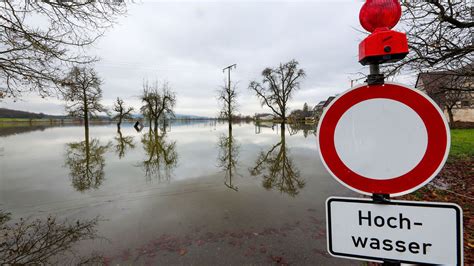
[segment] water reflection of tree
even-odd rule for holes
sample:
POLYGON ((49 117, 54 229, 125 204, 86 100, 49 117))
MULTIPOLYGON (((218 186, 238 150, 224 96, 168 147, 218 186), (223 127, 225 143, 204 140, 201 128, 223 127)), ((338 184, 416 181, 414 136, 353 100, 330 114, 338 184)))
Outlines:
POLYGON ((296 196, 305 185, 305 181, 301 178, 299 170, 296 167, 292 159, 289 155, 289 151, 286 146, 285 131, 285 124, 281 124, 280 141, 276 144, 267 152, 261 152, 257 159, 254 167, 249 169, 252 176, 263 176, 263 186, 267 189, 278 189, 280 192, 289 194, 291 196, 296 196))
POLYGON ((160 181, 169 181, 171 177, 171 173, 173 169, 177 166, 178 156, 176 149, 176 142, 168 142, 166 138, 166 134, 163 130, 161 134, 156 130, 150 130, 148 133, 144 134, 141 141, 143 145, 147 157, 141 165, 145 171, 145 175, 147 179, 151 179, 151 177, 156 177, 160 181))
MULTIPOLYGON (((316 136, 317 130, 317 125, 315 124, 295 123, 291 123, 293 124, 286 124, 285 126, 290 136, 297 134, 302 131, 304 137, 307 138, 310 134, 316 136)), ((271 128, 272 131, 276 131, 278 135, 280 128, 276 125, 280 125, 273 122, 263 121, 257 121, 255 124, 255 134, 259 134, 261 133, 263 128, 271 128)))
POLYGON ((123 158, 128 150, 131 149, 135 149, 134 138, 133 136, 123 136, 121 131, 119 128, 117 131, 117 135, 115 138, 116 142, 115 149, 116 154, 119 156, 119 159, 123 158))
POLYGON ((219 146, 218 166, 224 170, 226 174, 224 184, 229 188, 238 191, 238 188, 232 184, 232 179, 236 174, 236 167, 238 163, 239 150, 239 146, 236 141, 232 134, 232 128, 233 127, 229 126, 228 131, 228 135, 223 134, 219 137, 218 148, 219 146))
POLYGON ((77 190, 82 192, 91 189, 97 189, 102 183, 104 179, 104 170, 105 162, 104 155, 111 144, 101 145, 98 139, 92 139, 90 142, 86 137, 85 141, 70 143, 67 144, 65 165, 70 168, 70 176, 72 180, 72 186, 77 190))
POLYGON ((304 137, 306 138, 310 135, 309 134, 316 136, 317 130, 317 125, 306 124, 302 123, 294 123, 288 125, 288 130, 290 133, 290 135, 293 135, 299 133, 297 132, 302 132, 304 137))
POLYGON ((95 228, 98 222, 97 218, 89 220, 76 221, 71 223, 64 221, 59 221, 56 217, 50 216, 46 218, 33 220, 29 219, 21 219, 15 223, 9 222, 10 218, 10 214, 0 210, 0 265, 37 265, 60 264, 57 260, 67 254, 71 255, 67 262, 76 264, 91 263, 98 263, 100 259, 98 255, 85 258, 81 258, 74 253, 73 246, 80 241, 97 239, 97 234, 95 228))

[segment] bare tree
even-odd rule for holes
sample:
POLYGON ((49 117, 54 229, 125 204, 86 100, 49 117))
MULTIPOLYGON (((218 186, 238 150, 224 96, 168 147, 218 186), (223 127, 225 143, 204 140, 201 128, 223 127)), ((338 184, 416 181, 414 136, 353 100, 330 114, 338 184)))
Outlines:
POLYGON ((236 84, 231 84, 230 88, 228 84, 226 84, 219 89, 218 92, 218 100, 219 102, 222 106, 219 117, 223 119, 225 119, 231 121, 235 114, 238 109, 237 103, 237 99, 238 95, 236 91, 236 84))
POLYGON ((66 110, 70 116, 84 119, 86 142, 89 138, 89 130, 88 125, 90 116, 94 116, 101 112, 105 112, 106 110, 104 106, 100 102, 102 99, 101 81, 94 69, 87 67, 80 67, 74 66, 70 71, 65 79, 61 83, 65 89, 63 92, 63 97, 66 102, 66 110))
POLYGON ((158 123, 159 119, 166 119, 166 116, 170 117, 174 117, 174 112, 173 110, 176 104, 176 95, 171 89, 168 82, 163 83, 160 90, 158 82, 155 82, 151 84, 146 80, 143 85, 143 93, 141 98, 143 105, 140 110, 149 121, 151 131, 151 123, 153 122, 155 132, 158 128, 158 123))
POLYGON ((97 257, 94 261, 92 257, 86 261, 82 258, 77 257, 74 251, 74 246, 81 241, 93 240, 98 238, 96 227, 98 223, 98 219, 86 220, 78 220, 74 222, 60 221, 55 216, 50 216, 44 219, 24 219, 20 218, 19 221, 8 223, 8 219, 0 220, 0 265, 32 265, 55 264, 64 264, 65 262, 57 261, 58 257, 64 257, 67 253, 78 259, 73 260, 78 264, 82 262, 100 262, 97 257))
POLYGON ((474 56, 473 32, 474 22, 472 18, 474 11, 471 1, 459 0, 442 1, 438 0, 432 0, 430 1, 402 1, 404 12, 402 18, 402 23, 405 27, 409 43, 410 53, 405 59, 393 65, 389 65, 387 69, 389 74, 397 73, 404 69, 418 72, 435 71, 455 71, 463 75, 473 75, 472 72, 468 73, 461 73, 473 64, 474 56))
POLYGON ((453 109, 457 106, 465 99, 466 99, 466 93, 462 91, 458 90, 452 90, 448 91, 445 91, 444 96, 444 104, 449 118, 449 122, 452 128, 454 126, 455 122, 454 116, 453 109))
POLYGON ((262 83, 252 81, 248 87, 255 92, 260 101, 262 106, 266 105, 278 116, 285 122, 287 118, 287 109, 288 111, 287 103, 291 98, 295 90, 299 89, 300 79, 305 77, 305 73, 303 69, 298 69, 298 62, 295 60, 290 60, 292 61, 282 64, 275 68, 265 68, 262 73, 263 79, 262 83))
POLYGON ((7 97, 19 97, 24 91, 33 91, 44 97, 52 94, 59 89, 65 74, 64 70, 68 69, 73 65, 89 63, 97 60, 97 58, 84 55, 84 48, 93 43, 104 33, 106 29, 112 26, 117 16, 125 13, 125 5, 123 1, 96 1, 92 0, 74 1, 54 1, 0 1, 0 99, 7 97))
POLYGON ((472 108, 474 103, 473 101, 474 97, 474 76, 461 74, 451 71, 442 71, 438 72, 423 73, 419 75, 420 85, 427 94, 437 102, 440 107, 448 113, 450 126, 454 126, 454 108, 462 107, 463 103, 466 103, 468 107, 472 108))
POLYGON ((114 104, 113 110, 118 113, 113 117, 114 120, 118 119, 118 122, 117 125, 119 131, 121 126, 122 120, 132 118, 131 114, 134 110, 134 108, 132 107, 125 108, 124 101, 118 97, 117 97, 116 101, 114 104))

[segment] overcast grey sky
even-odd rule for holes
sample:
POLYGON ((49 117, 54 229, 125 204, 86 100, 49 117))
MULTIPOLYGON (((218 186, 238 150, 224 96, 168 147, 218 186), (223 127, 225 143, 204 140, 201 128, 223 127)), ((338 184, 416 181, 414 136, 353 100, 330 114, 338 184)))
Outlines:
MULTIPOLYGON (((90 49, 91 53, 97 55, 102 59, 95 66, 103 80, 104 105, 111 106, 116 97, 123 97, 127 103, 139 109, 140 103, 138 99, 144 79, 168 81, 177 94, 178 98, 176 113, 216 116, 219 108, 216 99, 216 91, 223 83, 225 76, 221 69, 236 62, 238 68, 232 72, 232 79, 238 81, 239 103, 239 113, 252 115, 257 112, 270 112, 267 108, 261 107, 257 99, 247 87, 251 80, 261 80, 261 70, 295 58, 307 74, 289 107, 301 109, 305 101, 311 106, 330 96, 350 88, 350 79, 357 76, 353 73, 369 71, 357 63, 358 43, 365 37, 357 17, 363 1, 312 1, 213 1, 144 1, 128 5, 128 16, 119 18, 119 23, 90 49)), ((25 95, 22 100, 14 103, 7 101, 0 104, 2 107, 54 114, 64 114, 63 102, 55 98, 42 99, 34 95, 25 95)))

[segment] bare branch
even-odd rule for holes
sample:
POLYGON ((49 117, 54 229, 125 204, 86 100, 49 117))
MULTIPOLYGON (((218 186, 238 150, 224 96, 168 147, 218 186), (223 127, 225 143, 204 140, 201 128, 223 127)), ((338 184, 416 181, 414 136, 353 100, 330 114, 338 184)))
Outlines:
POLYGON ((116 17, 125 13, 125 3, 117 1, 98 1, 86 0, 84 1, 0 1, 0 80, 4 81, 0 87, 0 99, 5 97, 18 98, 23 92, 32 91, 44 97, 56 94, 60 91, 61 83, 67 73, 65 71, 73 65, 88 64, 98 59, 84 54, 84 48, 92 44, 109 28, 113 25, 116 17), (45 22, 41 27, 27 18, 33 16, 45 22))
POLYGON ((405 70, 406 71, 424 72, 431 71, 450 71, 461 72, 467 68, 471 68, 474 63, 474 46, 472 37, 474 24, 472 17, 472 8, 469 1, 460 0, 446 1, 432 0, 434 1, 402 1, 404 8, 402 20, 408 38, 410 51, 409 55, 403 60, 394 64, 387 66, 386 71, 389 75, 393 75, 405 70))

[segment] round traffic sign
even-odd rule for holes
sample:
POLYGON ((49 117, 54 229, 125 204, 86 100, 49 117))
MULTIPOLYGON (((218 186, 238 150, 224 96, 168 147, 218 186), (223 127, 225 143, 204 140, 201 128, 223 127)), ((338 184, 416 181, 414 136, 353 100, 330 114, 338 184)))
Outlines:
POLYGON ((395 196, 407 194, 423 186, 433 179, 442 168, 448 156, 450 143, 449 127, 442 112, 433 100, 419 91, 401 85, 390 83, 380 85, 363 85, 349 90, 338 96, 325 110, 318 125, 318 135, 319 153, 325 166, 333 177, 350 189, 365 194, 388 194, 395 196))

